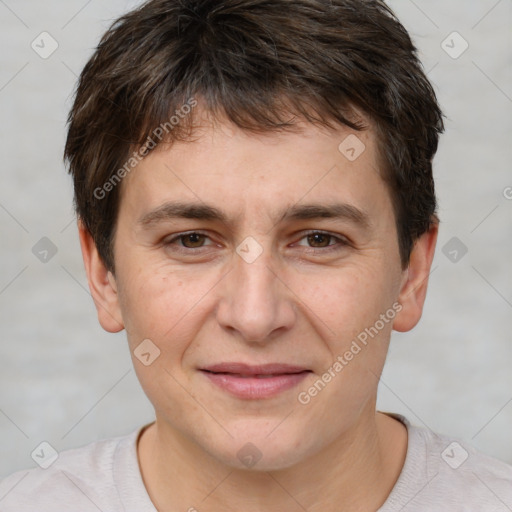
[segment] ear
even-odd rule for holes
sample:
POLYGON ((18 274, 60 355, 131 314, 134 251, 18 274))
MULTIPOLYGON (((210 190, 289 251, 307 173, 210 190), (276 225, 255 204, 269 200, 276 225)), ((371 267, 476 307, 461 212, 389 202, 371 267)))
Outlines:
POLYGON ((402 309, 397 314, 393 325, 393 329, 400 332, 405 332, 414 328, 421 318, 426 295, 429 275, 435 251, 438 233, 438 222, 435 222, 428 231, 419 237, 415 243, 411 253, 408 267, 403 273, 402 282, 398 302, 402 305, 402 309))
POLYGON ((78 225, 80 243, 90 291, 98 313, 98 319, 102 327, 107 331, 113 333, 121 331, 124 327, 119 303, 116 283, 113 274, 108 270, 100 257, 93 239, 86 227, 79 220, 78 225))

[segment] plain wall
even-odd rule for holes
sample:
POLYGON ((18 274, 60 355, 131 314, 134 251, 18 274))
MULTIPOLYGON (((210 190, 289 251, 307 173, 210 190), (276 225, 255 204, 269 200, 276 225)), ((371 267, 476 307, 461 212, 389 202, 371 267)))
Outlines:
MULTIPOLYGON (((0 40, 2 51, 0 74, 0 173, 0 323, 2 330, 0 361, 0 477, 33 464, 30 453, 42 441, 49 441, 58 451, 102 438, 127 433, 153 419, 152 407, 140 389, 132 367, 124 334, 107 334, 99 327, 83 269, 72 205, 72 185, 61 160, 75 81, 104 31, 113 19, 140 2, 118 0, 100 1, 0 1, 0 40), (48 59, 41 58, 30 45, 45 30, 60 46, 48 59), (44 264, 31 250, 44 237, 49 238, 58 252, 44 264)), ((414 39, 446 116, 446 130, 434 163, 442 224, 423 319, 411 333, 395 333, 379 389, 379 409, 403 413, 414 423, 470 442, 485 452, 512 463, 512 187, 512 68, 512 2, 506 1, 428 0, 389 2, 414 39), (459 58, 453 58, 465 42, 452 32, 457 31, 470 46, 459 58), (441 46, 446 40, 449 47, 452 57, 441 46)))

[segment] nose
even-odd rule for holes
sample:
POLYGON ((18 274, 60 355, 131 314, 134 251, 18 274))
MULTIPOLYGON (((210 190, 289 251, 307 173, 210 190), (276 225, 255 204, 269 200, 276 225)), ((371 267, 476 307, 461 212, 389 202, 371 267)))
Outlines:
POLYGON ((286 285, 284 277, 276 269, 278 265, 273 264, 269 251, 264 251, 254 262, 249 263, 237 254, 234 255, 234 267, 223 280, 220 300, 217 309, 217 320, 222 327, 236 334, 247 343, 258 344, 265 344, 291 329, 296 319, 296 309, 293 302, 293 294, 286 285))

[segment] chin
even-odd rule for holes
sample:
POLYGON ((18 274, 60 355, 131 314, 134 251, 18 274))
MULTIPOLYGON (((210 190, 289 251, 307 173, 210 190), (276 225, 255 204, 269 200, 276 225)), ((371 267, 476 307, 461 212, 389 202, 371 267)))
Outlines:
POLYGON ((304 433, 293 432, 284 428, 272 431, 280 422, 275 420, 272 427, 268 428, 268 421, 265 429, 260 425, 254 425, 238 426, 239 432, 233 439, 229 438, 221 450, 219 445, 207 449, 215 458, 227 466, 237 469, 257 472, 282 470, 292 467, 306 458, 312 450, 311 446, 305 446, 304 441, 308 436, 304 433))
POLYGON ((241 447, 235 455, 231 452, 223 454, 215 454, 217 459, 225 465, 236 470, 250 471, 254 473, 285 470, 294 466, 303 460, 304 456, 291 448, 286 448, 279 450, 270 450, 266 448, 262 451, 258 449, 254 443, 248 442, 241 447))

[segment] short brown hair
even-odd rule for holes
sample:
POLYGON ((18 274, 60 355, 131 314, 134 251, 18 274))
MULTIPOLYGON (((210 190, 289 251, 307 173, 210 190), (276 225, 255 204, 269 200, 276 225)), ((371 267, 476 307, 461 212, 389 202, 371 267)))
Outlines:
MULTIPOLYGON (((68 118, 69 128, 64 155, 74 180, 75 205, 78 216, 92 235, 102 259, 110 270, 114 270, 113 241, 121 191, 114 180, 125 176, 120 172, 135 148, 143 148, 142 155, 147 153, 147 142, 153 130, 194 98, 202 98, 211 114, 224 116, 244 130, 259 132, 293 129, 293 117, 332 128, 341 123, 359 131, 367 127, 353 113, 360 109, 371 120, 376 130, 380 157, 383 163, 382 176, 389 188, 394 207, 402 266, 406 268, 414 241, 436 222, 436 201, 432 171, 432 159, 437 149, 439 135, 444 129, 441 111, 433 89, 423 70, 409 35, 386 4, 379 0, 151 0, 115 21, 104 36, 80 75, 73 106, 68 118)), ((193 132, 194 118, 193 111, 166 133, 165 141, 187 140, 193 132)))

